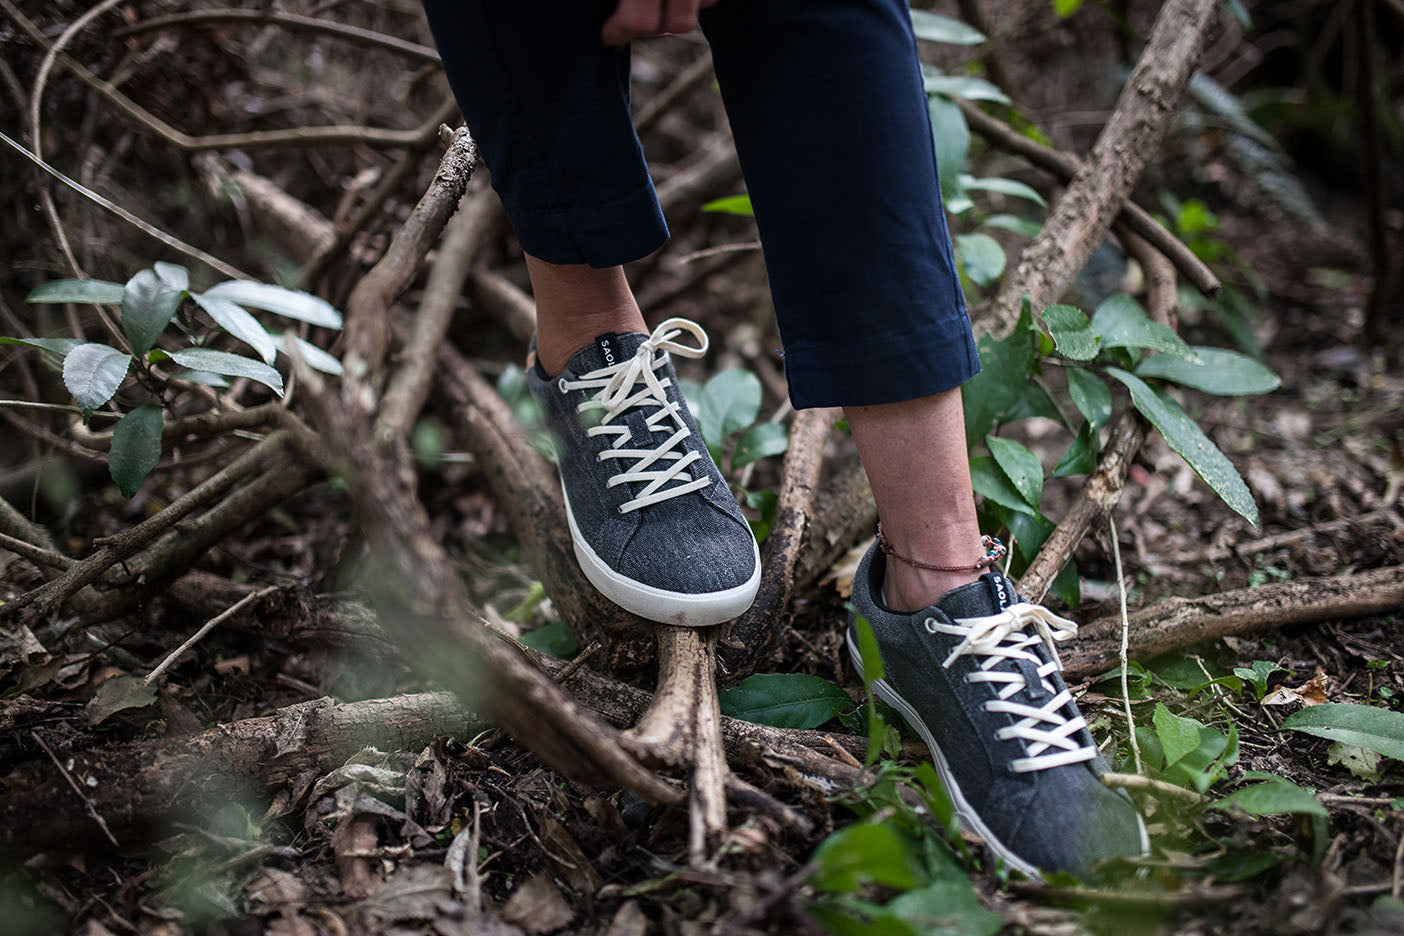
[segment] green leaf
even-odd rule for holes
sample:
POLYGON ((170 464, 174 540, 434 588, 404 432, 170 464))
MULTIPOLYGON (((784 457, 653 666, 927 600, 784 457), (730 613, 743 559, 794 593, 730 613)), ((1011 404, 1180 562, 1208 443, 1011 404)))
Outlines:
POLYGON ((928 111, 933 131, 933 139, 942 194, 948 201, 960 192, 959 180, 964 168, 971 142, 970 130, 963 114, 955 103, 943 97, 931 96, 928 100, 928 111))
POLYGON ((701 210, 705 212, 713 212, 743 216, 754 217, 754 212, 749 194, 742 194, 715 199, 702 205, 701 210))
POLYGON ((1381 763, 1384 758, 1378 752, 1368 751, 1361 747, 1337 741, 1331 744, 1327 751, 1328 764, 1344 766, 1354 777, 1371 782, 1378 782, 1382 775, 1381 763))
POLYGON ((1138 376, 1164 379, 1179 383, 1210 394, 1232 396, 1267 393, 1277 389, 1281 384, 1281 378, 1253 358, 1230 350, 1208 347, 1193 347, 1193 351, 1199 356, 1201 362, 1197 364, 1166 354, 1153 355, 1145 359, 1134 371, 1138 376))
POLYGON ((218 388, 227 388, 231 386, 230 382, 224 377, 208 371, 195 370, 187 368, 183 368, 172 375, 172 379, 180 379, 195 383, 218 388))
POLYGON ((955 239, 956 251, 962 262, 965 272, 970 279, 982 287, 987 287, 999 279, 1005 269, 1006 259, 1004 251, 1000 244, 986 233, 960 234, 955 239))
POLYGON ((62 358, 75 348, 85 343, 81 340, 69 338, 20 338, 0 337, 0 344, 15 345, 36 348, 57 355, 62 358))
POLYGON ((958 876, 944 877, 919 889, 911 890, 895 898, 886 905, 887 911, 912 926, 917 933, 947 936, 993 936, 1004 927, 1003 917, 984 908, 979 902, 970 879, 962 874, 958 876))
POLYGON ((1028 200, 1042 207, 1047 207, 1046 201, 1040 193, 1025 183, 1015 180, 1001 177, 981 178, 966 175, 961 178, 962 188, 968 191, 988 191, 1028 200))
POLYGON ((1305 708, 1293 714, 1282 722, 1281 729, 1299 731, 1377 752, 1391 758, 1404 760, 1404 713, 1353 703, 1326 703, 1305 708))
POLYGON ((1104 382, 1089 370, 1078 366, 1067 370, 1070 397, 1081 414, 1091 423, 1094 431, 1101 429, 1109 420, 1112 410, 1112 397, 1110 391, 1104 382))
POLYGON ((1157 703, 1153 716, 1153 722, 1164 753, 1165 765, 1167 769, 1201 746, 1200 733, 1204 726, 1194 719, 1175 715, 1162 703, 1157 703))
POLYGON ((920 10, 910 10, 914 33, 917 38, 934 42, 961 45, 977 45, 986 41, 986 37, 976 29, 961 21, 948 17, 920 10))
POLYGON ((1238 809, 1254 817, 1279 814, 1301 814, 1327 816, 1327 811, 1311 792, 1284 778, 1275 778, 1266 782, 1245 787, 1231 793, 1212 804, 1210 808, 1228 811, 1238 809))
POLYGON ((1036 238, 1041 231, 1042 225, 1036 222, 1030 221, 1012 214, 1002 213, 990 216, 983 221, 981 227, 991 227, 1011 231, 1029 239, 1036 238))
POLYGON ((66 279, 44 283, 25 296, 25 303, 70 303, 117 304, 122 301, 124 286, 118 283, 92 279, 66 279))
POLYGON ((762 458, 784 453, 788 446, 788 429, 784 424, 767 422, 757 425, 740 438, 732 455, 731 468, 736 470, 762 458))
POLYGON ((877 711, 872 684, 884 678, 885 672, 880 651, 870 624, 863 615, 855 613, 854 622, 865 694, 865 703, 868 725, 868 745, 865 757, 866 765, 873 764, 881 751, 886 735, 886 727, 883 719, 877 711))
POLYGON ((747 520, 758 543, 763 545, 769 535, 778 503, 778 494, 773 490, 766 489, 748 492, 746 496, 746 505, 760 513, 760 520, 747 520))
POLYGON ((706 444, 717 459, 723 441, 729 434, 752 424, 757 417, 762 397, 762 388, 759 378, 751 372, 740 369, 728 369, 719 372, 709 379, 703 387, 700 401, 699 428, 706 444))
POLYGON ((935 95, 979 101, 988 101, 1005 104, 1012 104, 1011 99, 999 88, 985 79, 967 76, 928 74, 923 76, 925 90, 928 95, 935 95))
POLYGON ((869 883, 908 890, 916 886, 918 877, 906 844, 890 825, 857 824, 832 834, 814 851, 811 861, 817 868, 809 883, 823 891, 850 893, 869 883))
POLYGON ((115 426, 108 459, 110 475, 126 498, 133 498, 147 475, 156 467, 161 455, 163 420, 162 408, 158 405, 146 404, 129 411, 115 426))
POLYGON ((1041 385, 1033 380, 1027 380, 1019 399, 1004 413, 1004 421, 1009 422, 1036 417, 1046 418, 1062 424, 1066 423, 1064 416, 1041 385))
POLYGON ((276 358, 278 343, 256 319, 241 306, 229 300, 199 293, 192 293, 191 298, 223 330, 252 347, 268 364, 272 364, 276 358))
POLYGON ((162 261, 156 261, 153 265, 153 270, 159 279, 174 289, 185 291, 189 289, 189 270, 183 266, 162 261))
POLYGON ((994 459, 1027 504, 1036 510, 1040 504, 1043 485, 1043 469, 1038 457, 1022 443, 990 434, 985 441, 994 459))
POLYGON ((750 676, 736 687, 718 692, 722 714, 752 722, 788 729, 814 729, 836 716, 852 710, 856 705, 843 690, 828 680, 808 674, 794 673, 790 674, 761 674, 750 676))
POLYGON ((1081 310, 1069 305, 1049 305, 1042 310, 1041 318, 1048 328, 1056 349, 1063 356, 1074 361, 1089 361, 1096 357, 1098 350, 1098 341, 1085 314, 1081 310))
POLYGON ((168 352, 168 356, 182 366, 196 370, 201 370, 227 376, 248 378, 267 386, 281 397, 283 393, 282 377, 277 370, 267 365, 249 358, 227 352, 197 347, 168 352))
POLYGON ((980 338, 977 345, 982 370, 962 387, 967 447, 972 447, 991 430, 997 418, 1019 399, 1024 385, 1029 378, 1034 360, 1032 336, 1026 328, 1018 328, 1001 342, 987 335, 980 338))
POLYGON ((519 640, 522 644, 563 659, 571 659, 579 650, 578 644, 563 620, 553 620, 542 626, 521 633, 519 640))
POLYGON ((313 369, 328 374, 339 376, 343 373, 343 366, 337 358, 313 344, 291 333, 285 333, 281 335, 274 335, 284 353, 290 353, 289 348, 294 346, 306 364, 313 369))
POLYGON ((137 272, 126 284, 121 302, 121 328, 137 357, 145 355, 155 344, 184 298, 185 293, 164 281, 151 268, 137 272))
POLYGON ((1256 700, 1261 701, 1265 693, 1269 677, 1276 672, 1288 672, 1275 662, 1258 660, 1251 663, 1251 668, 1235 667, 1233 671, 1236 676, 1248 682, 1254 687, 1256 700))
POLYGON ((1053 9, 1060 19, 1066 19, 1070 17, 1080 9, 1083 4, 1084 0, 1053 0, 1053 9))
POLYGON ((342 315, 327 302, 319 297, 303 292, 251 281, 231 280, 219 284, 204 292, 205 297, 212 296, 270 312, 317 326, 338 329, 342 328, 342 315))
POLYGON ((1134 375, 1115 367, 1108 367, 1107 372, 1130 389, 1134 405, 1162 435, 1166 441, 1227 504, 1256 527, 1258 523, 1258 509, 1253 497, 1234 466, 1174 400, 1159 394, 1134 375))
POLYGON ((132 359, 130 355, 104 344, 86 342, 71 350, 63 360, 63 378, 65 385, 84 413, 90 413, 105 404, 114 395, 126 376, 132 359))
POLYGON ((1090 422, 1083 424, 1069 447, 1055 467, 1052 476, 1057 477, 1080 474, 1091 474, 1096 468, 1098 447, 1096 434, 1090 422))
POLYGON ((1031 507, 1019 491, 1015 488, 1002 468, 989 456, 977 456, 970 458, 969 464, 973 491, 987 500, 1014 511, 1032 515, 1036 513, 1035 508, 1031 507))
POLYGON ((1094 313, 1090 328, 1100 338, 1102 348, 1145 348, 1176 356, 1197 364, 1200 359, 1192 349, 1171 329, 1148 318, 1143 308, 1132 297, 1118 292, 1104 300, 1094 313))

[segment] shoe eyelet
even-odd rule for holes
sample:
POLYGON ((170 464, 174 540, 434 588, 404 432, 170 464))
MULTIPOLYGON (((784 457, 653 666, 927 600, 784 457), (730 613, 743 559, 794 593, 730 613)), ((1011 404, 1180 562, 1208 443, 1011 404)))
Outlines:
POLYGON ((563 395, 568 392, 566 385, 566 381, 563 376, 558 379, 558 388, 563 395))
POLYGON ((927 617, 924 622, 925 629, 933 635, 937 633, 937 620, 933 617, 927 617))

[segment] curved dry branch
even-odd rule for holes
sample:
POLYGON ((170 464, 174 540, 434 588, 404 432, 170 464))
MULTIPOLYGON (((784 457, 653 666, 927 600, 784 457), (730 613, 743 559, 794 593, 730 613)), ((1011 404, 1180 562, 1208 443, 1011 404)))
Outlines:
POLYGON ((386 49, 422 62, 439 63, 440 57, 435 49, 368 29, 338 22, 274 10, 270 11, 225 8, 200 10, 150 18, 119 29, 112 34, 114 38, 122 38, 168 27, 198 25, 213 23, 247 23, 280 25, 291 29, 326 34, 360 45, 386 49))

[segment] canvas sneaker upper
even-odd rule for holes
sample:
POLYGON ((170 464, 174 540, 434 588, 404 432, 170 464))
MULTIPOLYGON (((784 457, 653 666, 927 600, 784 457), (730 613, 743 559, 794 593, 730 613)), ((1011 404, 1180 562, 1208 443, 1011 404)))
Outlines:
POLYGON ((549 376, 537 365, 528 372, 528 383, 553 438, 577 560, 595 587, 624 608, 652 620, 684 626, 706 626, 734 618, 749 606, 759 585, 760 565, 757 544, 728 486, 708 452, 677 383, 670 356, 702 357, 709 341, 701 327, 689 320, 673 317, 650 333, 604 334, 576 354, 561 375, 549 376))

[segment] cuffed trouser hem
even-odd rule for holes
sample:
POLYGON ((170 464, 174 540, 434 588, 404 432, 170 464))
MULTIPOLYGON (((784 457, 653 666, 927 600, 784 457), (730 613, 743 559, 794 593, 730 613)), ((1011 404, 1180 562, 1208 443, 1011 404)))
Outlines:
POLYGON ((963 318, 934 334, 929 331, 898 338, 888 336, 867 342, 786 349, 784 360, 791 404, 796 408, 885 404, 935 394, 957 387, 980 371, 978 354, 969 328, 963 318))
POLYGON ((653 189, 649 186, 617 201, 599 206, 554 210, 532 209, 504 202, 504 206, 514 225, 521 248, 530 256, 555 264, 587 264, 596 268, 605 268, 637 260, 659 249, 668 240, 669 232, 653 189))

